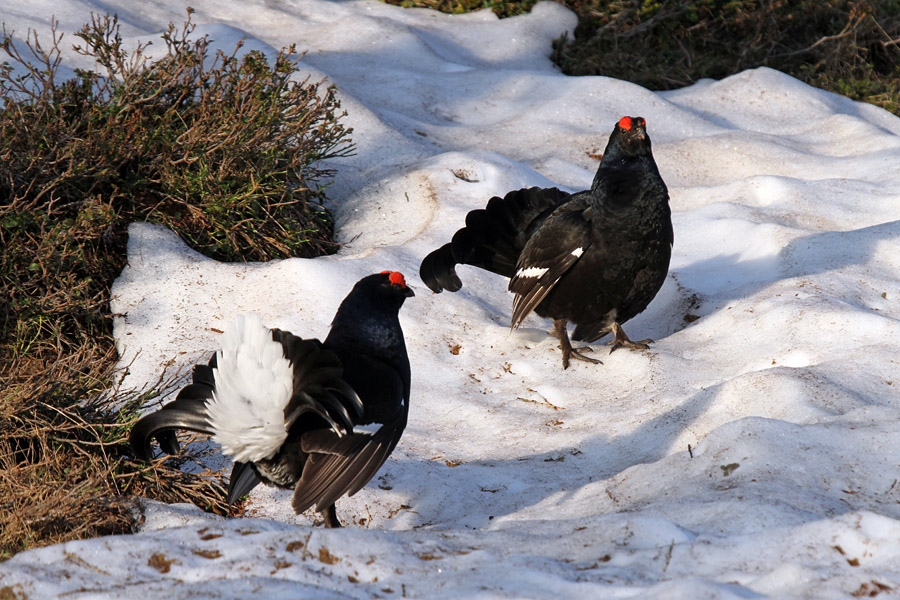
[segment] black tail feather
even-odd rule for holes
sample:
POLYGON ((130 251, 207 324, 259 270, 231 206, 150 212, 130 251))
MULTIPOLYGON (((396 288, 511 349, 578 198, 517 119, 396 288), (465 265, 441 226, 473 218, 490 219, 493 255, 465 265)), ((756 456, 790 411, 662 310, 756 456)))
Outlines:
POLYGON ((555 188, 541 188, 533 187, 512 191, 502 198, 492 197, 485 208, 471 211, 466 215, 466 226, 455 233, 451 242, 427 255, 420 266, 420 276, 425 284, 437 294, 444 290, 457 291, 463 286, 455 271, 456 264, 468 264, 507 277, 514 275, 518 258, 527 241, 551 212, 566 200, 570 195, 555 188))
POLYGON ((213 434, 206 417, 206 402, 212 398, 214 387, 213 368, 216 364, 215 353, 208 365, 195 365, 192 377, 193 382, 181 390, 175 400, 154 413, 146 415, 136 422, 130 433, 130 443, 137 459, 148 460, 152 457, 151 442, 155 436, 163 452, 174 455, 181 450, 174 430, 182 429, 209 434, 213 434))
POLYGON ((210 434, 214 433, 209 424, 205 411, 199 412, 194 408, 185 409, 171 408, 167 406, 140 419, 133 427, 130 434, 130 442, 136 457, 143 460, 149 460, 152 456, 151 443, 153 436, 160 439, 162 449, 168 453, 171 448, 178 452, 178 444, 174 437, 174 430, 182 429, 201 433, 210 434))
POLYGON ((462 287, 462 283, 455 271, 456 260, 453 253, 452 243, 448 243, 427 255, 423 260, 420 267, 420 278, 433 292, 439 293, 446 289, 451 292, 456 292, 462 287))

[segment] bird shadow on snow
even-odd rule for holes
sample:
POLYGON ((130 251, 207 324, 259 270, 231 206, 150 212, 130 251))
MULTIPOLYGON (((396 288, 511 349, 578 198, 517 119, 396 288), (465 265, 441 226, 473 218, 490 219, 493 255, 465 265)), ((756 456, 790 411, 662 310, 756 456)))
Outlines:
POLYGON ((684 285, 705 298, 727 301, 750 297, 778 280, 814 276, 848 267, 865 265, 877 261, 892 269, 900 267, 900 250, 894 250, 897 246, 883 243, 900 241, 900 220, 847 231, 826 231, 793 239, 776 254, 743 261, 735 254, 715 256, 696 261, 674 273, 684 285))
MULTIPOLYGON (((449 466, 439 461, 411 458, 389 461, 386 470, 393 489, 419 516, 410 523, 413 528, 436 527, 489 528, 495 519, 518 514, 532 506, 547 518, 555 519, 552 508, 566 503, 588 486, 603 482, 636 465, 656 462, 672 454, 674 444, 685 429, 704 414, 719 393, 720 384, 701 390, 680 404, 642 422, 630 432, 619 435, 598 433, 575 444, 563 444, 551 450, 502 459, 479 459, 449 466)), ((597 515, 597 503, 588 501, 583 514, 566 507, 564 514, 577 518, 597 515)), ((628 505, 616 504, 609 512, 627 511, 628 505)), ((607 501, 602 487, 598 487, 598 500, 607 501)))
MULTIPOLYGON (((701 416, 717 396, 719 386, 712 386, 699 392, 677 406, 643 422, 632 431, 620 435, 599 433, 574 444, 568 443, 550 450, 501 459, 483 459, 448 463, 420 456, 392 456, 365 487, 370 489, 389 482, 395 500, 389 502, 408 507, 414 518, 392 526, 386 521, 381 527, 391 529, 438 527, 483 529, 490 527, 495 519, 517 514, 528 508, 553 500, 541 510, 548 510, 575 497, 586 486, 609 479, 636 465, 656 462, 671 454, 672 447, 684 428, 701 416)), ((230 463, 211 442, 201 442, 211 453, 203 465, 214 470, 222 468, 226 486, 230 463)), ((596 504, 589 504, 583 514, 575 514, 568 508, 565 513, 569 519, 597 516, 596 504)), ((291 490, 280 492, 285 503, 290 503, 291 490)), ((350 516, 338 501, 338 511, 346 518, 350 516)), ((616 505, 610 512, 627 510, 628 506, 616 505)), ((188 472, 202 472, 195 466, 185 465, 188 472)), ((381 504, 379 491, 375 490, 373 501, 381 504)), ((545 518, 557 519, 560 515, 549 515, 545 518)), ((400 440, 401 455, 404 442, 400 440)))
MULTIPOLYGON (((697 391, 685 400, 623 434, 599 433, 571 446, 504 459, 473 460, 449 469, 443 464, 425 460, 403 461, 400 470, 408 473, 392 483, 395 490, 408 498, 421 520, 412 527, 434 526, 488 528, 501 517, 528 518, 518 514, 529 507, 552 516, 552 507, 578 498, 582 489, 619 475, 636 465, 653 463, 687 449, 673 447, 711 407, 729 382, 725 381, 697 391), (429 481, 429 486, 420 486, 419 481, 429 481)), ((894 242, 900 237, 900 220, 848 231, 826 231, 792 239, 777 254, 741 262, 736 256, 720 256, 700 261, 671 274, 670 279, 694 282, 709 278, 729 282, 713 297, 728 300, 749 297, 778 280, 813 276, 850 267, 867 265, 888 270, 900 269, 900 251, 894 242)), ((658 321, 677 319, 694 289, 674 285, 642 314, 634 319, 642 332, 658 321)), ((497 307, 473 294, 470 300, 486 314, 497 307)), ((609 507, 609 512, 619 512, 633 507, 627 501, 609 507)), ((601 487, 597 487, 598 502, 607 502, 601 487)), ((585 506, 584 518, 596 514, 595 506, 590 510, 585 506)), ((698 438, 704 438, 710 431, 696 431, 698 438)), ((664 323, 658 323, 657 328, 669 327, 664 323)), ((847 504, 847 513, 854 508, 847 504)))

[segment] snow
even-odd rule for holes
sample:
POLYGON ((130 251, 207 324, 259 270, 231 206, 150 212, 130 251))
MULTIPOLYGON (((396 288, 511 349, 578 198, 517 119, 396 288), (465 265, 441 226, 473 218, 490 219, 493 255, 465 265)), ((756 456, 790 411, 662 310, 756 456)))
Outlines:
MULTIPOLYGON (((386 269, 402 271, 417 294, 400 311, 414 372, 409 425, 396 451, 366 489, 337 503, 345 530, 314 528, 315 514, 293 515, 289 492, 260 487, 252 493, 248 518, 224 520, 189 506, 145 502, 143 531, 22 552, 0 566, 0 584, 31 597, 360 598, 841 598, 896 593, 900 588, 900 383, 896 367, 900 345, 900 119, 878 108, 850 101, 764 68, 662 94, 603 77, 566 78, 550 62, 551 41, 575 25, 575 16, 557 4, 539 3, 531 14, 501 21, 486 11, 456 16, 365 1, 287 0, 225 0, 196 7, 194 21, 226 51, 241 37, 266 53, 297 42, 305 74, 337 84, 359 150, 354 157, 332 161, 339 173, 332 187, 344 248, 334 257, 223 265, 190 251, 171 232, 139 223, 129 228, 129 264, 113 288, 117 341, 136 387, 205 358, 221 342, 219 332, 239 313, 258 312, 266 325, 322 339, 339 302, 361 276, 386 269), (449 240, 467 212, 510 190, 533 185, 586 189, 614 124, 624 115, 645 117, 659 168, 670 189, 676 243, 669 278, 650 308, 624 326, 633 339, 656 339, 649 352, 594 350, 604 365, 575 364, 565 373, 548 321, 532 316, 510 333, 511 298, 503 278, 462 266, 462 291, 432 295, 417 277, 423 255, 449 240)), ((184 6, 172 0, 135 4, 122 1, 70 0, 27 4, 2 0, 4 20, 22 36, 29 26, 44 34, 52 12, 69 33, 86 21, 90 11, 118 11, 128 42, 154 39, 170 21, 183 22, 184 6)), ((66 67, 84 66, 84 58, 66 51, 66 67)))

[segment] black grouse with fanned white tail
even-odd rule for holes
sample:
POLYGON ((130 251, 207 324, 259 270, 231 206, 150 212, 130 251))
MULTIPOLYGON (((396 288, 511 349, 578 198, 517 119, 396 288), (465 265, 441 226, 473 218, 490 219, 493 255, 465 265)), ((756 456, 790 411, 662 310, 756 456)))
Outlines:
POLYGON ((156 437, 162 450, 172 455, 180 450, 174 431, 181 429, 209 434, 234 461, 227 499, 230 504, 261 483, 295 489, 292 504, 298 514, 313 506, 324 515, 326 527, 341 527, 334 504, 343 494, 354 495, 374 476, 398 443, 408 421, 411 368, 398 316, 405 299, 414 295, 399 272, 384 272, 362 278, 340 305, 325 341, 300 338, 286 331, 265 328, 257 315, 241 316, 224 332, 221 349, 206 364, 195 365, 192 383, 181 390, 175 400, 136 422, 129 437, 136 456, 147 461, 151 455, 151 440, 156 437))
POLYGON ((567 330, 568 322, 574 323, 573 340, 593 342, 607 333, 614 333, 613 348, 645 349, 651 340, 632 342, 620 325, 644 310, 659 291, 667 276, 673 241, 668 192, 654 161, 643 117, 622 117, 613 131, 590 189, 570 195, 555 188, 529 188, 509 192, 504 198, 492 197, 486 208, 468 212, 465 227, 456 232, 451 242, 427 255, 420 266, 420 278, 435 292, 460 290, 462 284, 454 269, 458 263, 472 265, 510 278, 508 289, 514 293, 512 328, 518 327, 530 312, 553 319, 554 331, 561 343, 563 367, 567 369, 571 358, 598 363, 572 347, 567 330))

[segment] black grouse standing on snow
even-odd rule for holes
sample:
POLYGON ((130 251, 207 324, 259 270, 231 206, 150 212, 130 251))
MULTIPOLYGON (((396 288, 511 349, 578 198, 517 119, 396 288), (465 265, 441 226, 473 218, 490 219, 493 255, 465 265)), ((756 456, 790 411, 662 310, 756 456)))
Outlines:
POLYGON ((325 341, 302 339, 286 331, 265 328, 257 314, 238 318, 223 336, 221 348, 206 365, 195 365, 192 383, 181 390, 174 401, 137 421, 129 437, 136 456, 146 460, 151 456, 151 439, 156 437, 165 453, 178 453, 179 445, 173 430, 182 429, 209 434, 234 461, 228 495, 229 504, 262 483, 295 489, 292 505, 297 514, 314 505, 324 514, 326 527, 341 527, 334 505, 339 496, 356 494, 374 475, 398 443, 407 423, 410 389, 410 366, 398 314, 406 298, 414 295, 400 273, 387 271, 362 278, 340 305, 325 341), (354 431, 356 425, 374 425, 374 432, 354 431))
POLYGON ((667 190, 654 161, 643 117, 622 117, 613 131, 590 189, 570 195, 555 188, 531 188, 512 191, 503 198, 493 197, 485 208, 472 211, 466 216, 466 227, 456 232, 451 242, 427 255, 420 266, 420 278, 435 292, 460 290, 462 284, 455 271, 456 264, 469 264, 510 278, 509 290, 515 293, 511 327, 516 328, 531 311, 554 320, 554 331, 561 343, 563 367, 568 368, 570 358, 598 363, 572 348, 567 331, 568 322, 575 323, 574 340, 592 342, 611 331, 614 335, 613 347, 646 348, 649 341, 631 342, 620 325, 644 310, 665 282, 674 239, 667 190))

